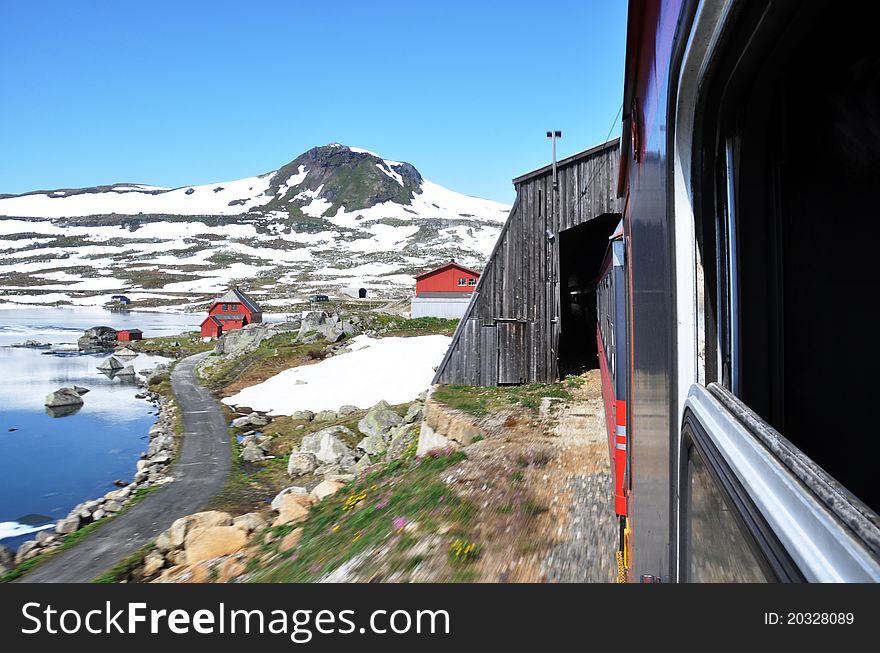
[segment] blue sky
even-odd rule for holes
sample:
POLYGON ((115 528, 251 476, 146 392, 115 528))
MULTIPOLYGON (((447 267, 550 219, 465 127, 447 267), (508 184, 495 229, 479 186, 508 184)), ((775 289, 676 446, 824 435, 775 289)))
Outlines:
POLYGON ((374 150, 386 158, 412 162, 426 178, 463 193, 513 202, 511 178, 549 162, 550 148, 543 132, 561 128, 560 158, 604 141, 618 111, 622 93, 626 8, 622 0, 561 0, 552 3, 510 2, 297 1, 55 2, 37 2, 3 2, 0 13, 0 193, 123 182, 178 186, 236 179, 273 170, 315 145, 338 142, 374 150))

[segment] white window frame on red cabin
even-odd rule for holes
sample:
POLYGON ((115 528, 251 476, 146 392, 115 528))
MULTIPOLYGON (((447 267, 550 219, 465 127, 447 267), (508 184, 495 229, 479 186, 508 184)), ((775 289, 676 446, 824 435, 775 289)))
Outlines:
POLYGON ((458 286, 465 286, 467 285, 467 281, 465 277, 459 277, 458 280, 458 286))
POLYGON ((468 282, 467 285, 470 286, 475 286, 477 285, 477 281, 476 278, 468 278, 468 282))

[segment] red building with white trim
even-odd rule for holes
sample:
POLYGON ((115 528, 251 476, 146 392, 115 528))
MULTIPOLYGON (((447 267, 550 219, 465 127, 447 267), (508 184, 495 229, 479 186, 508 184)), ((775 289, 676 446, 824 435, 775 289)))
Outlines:
POLYGON ((416 290, 411 312, 411 317, 439 317, 451 319, 461 317, 468 305, 479 280, 480 272, 466 267, 453 260, 434 269, 416 276, 416 290))
POLYGON ((201 337, 206 338, 219 338, 226 332, 239 329, 249 324, 262 322, 262 310, 258 304, 237 287, 234 287, 214 301, 208 311, 208 317, 201 323, 201 337))

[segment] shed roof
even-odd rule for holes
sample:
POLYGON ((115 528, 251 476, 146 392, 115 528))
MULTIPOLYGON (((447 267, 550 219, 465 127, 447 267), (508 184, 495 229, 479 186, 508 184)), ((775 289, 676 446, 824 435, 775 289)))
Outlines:
MULTIPOLYGON (((562 168, 577 162, 583 159, 588 158, 605 149, 614 148, 618 148, 620 140, 619 137, 606 142, 557 161, 557 168, 562 168)), ((545 175, 552 172, 552 164, 549 164, 515 178, 511 181, 514 185, 518 185, 523 182, 536 177, 545 175)))
POLYGON ((476 276, 480 276, 480 272, 466 267, 454 261, 450 261, 438 267, 415 276, 417 280, 444 270, 453 267, 460 269, 463 271, 476 276))

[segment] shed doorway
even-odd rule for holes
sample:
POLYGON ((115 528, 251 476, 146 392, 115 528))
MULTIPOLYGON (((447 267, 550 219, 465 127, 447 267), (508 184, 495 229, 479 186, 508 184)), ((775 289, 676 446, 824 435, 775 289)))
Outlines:
POLYGON ((598 368, 596 337, 597 318, 596 295, 596 281, 612 235, 621 218, 620 214, 614 213, 599 216, 587 222, 559 232, 559 333, 557 367, 560 380, 568 375, 576 375, 590 369, 598 368))

